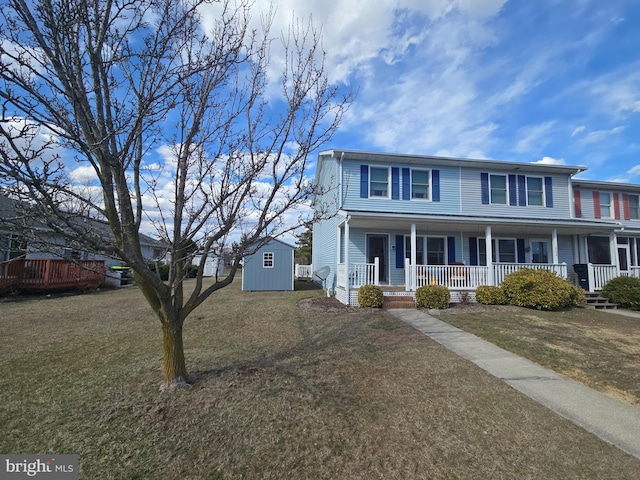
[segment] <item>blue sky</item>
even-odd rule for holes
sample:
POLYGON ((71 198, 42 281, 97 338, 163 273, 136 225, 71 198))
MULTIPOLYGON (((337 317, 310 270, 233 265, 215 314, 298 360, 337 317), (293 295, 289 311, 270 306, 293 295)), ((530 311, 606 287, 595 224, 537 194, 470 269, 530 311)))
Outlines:
POLYGON ((640 2, 631 0, 510 0, 306 0, 276 0, 277 16, 272 32, 284 31, 293 14, 305 18, 312 14, 315 25, 322 25, 329 73, 333 82, 341 82, 357 91, 358 96, 329 148, 353 149, 529 162, 544 162, 588 166, 582 178, 640 183, 640 2))

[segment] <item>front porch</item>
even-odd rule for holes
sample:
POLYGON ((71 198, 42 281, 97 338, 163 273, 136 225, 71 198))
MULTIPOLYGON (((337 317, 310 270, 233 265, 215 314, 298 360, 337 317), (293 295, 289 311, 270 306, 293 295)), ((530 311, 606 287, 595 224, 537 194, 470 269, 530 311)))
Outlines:
MULTIPOLYGON (((499 286, 506 276, 523 268, 548 270, 565 279, 570 279, 567 263, 555 264, 523 263, 499 263, 488 266, 469 266, 461 264, 451 265, 411 265, 409 258, 405 262, 405 281, 403 285, 394 285, 380 280, 380 262, 377 256, 372 263, 358 263, 349 265, 343 264, 338 265, 336 281, 336 295, 342 303, 353 305, 357 304, 358 289, 365 284, 371 284, 383 287, 384 296, 409 296, 414 298, 416 289, 425 285, 441 285, 450 289, 452 302, 457 303, 465 296, 471 300, 475 300, 475 291, 478 286, 486 285, 499 286)), ((619 272, 617 265, 606 265, 584 264, 586 277, 581 276, 577 268, 574 282, 589 292, 599 292, 608 281, 621 275, 628 275, 640 278, 640 267, 633 267, 627 272, 619 272)))

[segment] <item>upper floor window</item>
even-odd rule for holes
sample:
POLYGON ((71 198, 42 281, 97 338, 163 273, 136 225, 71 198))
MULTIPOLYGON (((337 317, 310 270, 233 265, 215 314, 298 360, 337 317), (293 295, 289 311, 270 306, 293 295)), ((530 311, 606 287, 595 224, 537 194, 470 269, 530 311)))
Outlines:
POLYGON ((601 218, 612 218, 612 197, 611 193, 600 192, 599 199, 600 197, 600 214, 601 218))
POLYGON ((421 199, 430 200, 430 170, 411 170, 411 199, 421 199))
POLYGON ((389 198, 389 169, 387 168, 371 167, 370 172, 370 184, 369 191, 371 197, 389 198))
POLYGON ((543 178, 539 177, 527 177, 527 204, 535 206, 544 206, 544 185, 543 178))
POLYGON ((272 252, 266 252, 264 253, 263 254, 263 268, 273 268, 274 266, 274 253, 272 252))
POLYGON ((640 219, 640 204, 639 199, 640 197, 637 195, 629 195, 629 209, 630 219, 640 219))
POLYGON ((507 177, 504 175, 489 175, 490 189, 490 202, 493 204, 507 204, 507 177))

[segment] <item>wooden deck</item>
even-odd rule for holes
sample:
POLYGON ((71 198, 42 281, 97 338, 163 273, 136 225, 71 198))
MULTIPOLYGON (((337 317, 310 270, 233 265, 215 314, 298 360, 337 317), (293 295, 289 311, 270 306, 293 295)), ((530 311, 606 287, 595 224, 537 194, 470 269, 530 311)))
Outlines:
POLYGON ((0 263, 0 292, 16 290, 21 291, 46 291, 80 287, 98 287, 105 281, 105 262, 101 260, 74 261, 62 259, 30 259, 20 258, 0 263))

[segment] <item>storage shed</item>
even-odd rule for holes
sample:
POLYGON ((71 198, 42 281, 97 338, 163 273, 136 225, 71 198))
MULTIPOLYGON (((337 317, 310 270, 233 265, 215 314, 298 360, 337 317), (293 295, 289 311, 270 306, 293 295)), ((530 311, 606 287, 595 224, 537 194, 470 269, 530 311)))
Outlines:
POLYGON ((294 247, 280 240, 269 237, 262 244, 253 254, 245 256, 242 274, 242 291, 294 291, 294 247))

